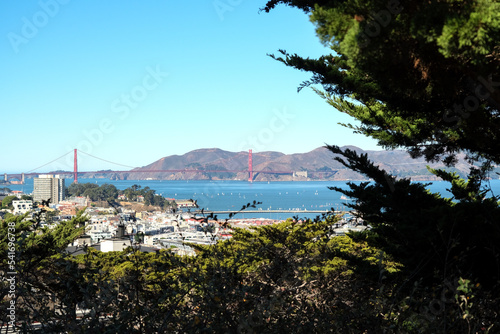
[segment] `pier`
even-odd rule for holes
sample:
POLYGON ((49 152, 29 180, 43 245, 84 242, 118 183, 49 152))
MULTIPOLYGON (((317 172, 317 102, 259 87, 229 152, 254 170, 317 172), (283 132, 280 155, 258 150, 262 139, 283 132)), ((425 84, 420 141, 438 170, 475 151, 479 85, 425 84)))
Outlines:
MULTIPOLYGON (((333 213, 337 215, 342 215, 346 213, 346 211, 342 211, 318 210, 306 210, 308 209, 300 210, 282 210, 268 209, 266 210, 250 210, 236 211, 230 210, 220 211, 204 210, 203 213, 208 214, 222 214, 239 213, 243 214, 252 213, 292 213, 303 214, 316 213, 320 214, 333 213)), ((199 210, 192 212, 196 214, 200 214, 203 212, 200 210, 199 210)))

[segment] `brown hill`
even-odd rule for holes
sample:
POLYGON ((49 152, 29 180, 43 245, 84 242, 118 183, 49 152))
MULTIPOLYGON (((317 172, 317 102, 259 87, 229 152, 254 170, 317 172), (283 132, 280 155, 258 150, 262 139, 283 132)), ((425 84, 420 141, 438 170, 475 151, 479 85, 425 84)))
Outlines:
MULTIPOLYGON (((103 176, 115 179, 159 179, 168 180, 191 179, 225 179, 248 180, 248 152, 230 152, 215 148, 194 150, 183 155, 173 155, 164 157, 146 166, 135 169, 131 172, 116 173, 103 176)), ((364 180, 363 176, 353 172, 334 160, 334 155, 324 147, 321 147, 306 153, 286 154, 270 151, 253 153, 254 181, 315 180, 364 180), (290 172, 287 174, 277 174, 263 173, 262 171, 290 172)), ((431 180, 435 177, 427 171, 426 166, 442 168, 443 164, 429 164, 423 159, 413 159, 404 151, 399 150, 391 151, 366 151, 354 146, 345 146, 360 153, 367 153, 370 159, 393 175, 401 177, 410 177, 415 180, 431 180)), ((469 171, 469 165, 462 159, 453 169, 463 175, 469 171)))

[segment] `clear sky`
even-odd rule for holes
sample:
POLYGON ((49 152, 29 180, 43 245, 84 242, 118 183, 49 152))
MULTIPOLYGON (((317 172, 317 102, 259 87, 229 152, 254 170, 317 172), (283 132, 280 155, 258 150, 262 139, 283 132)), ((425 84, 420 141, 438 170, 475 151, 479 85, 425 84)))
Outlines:
MULTIPOLYGON (((375 142, 337 124, 353 121, 329 106, 309 88, 297 93, 297 87, 311 75, 287 67, 266 55, 282 49, 305 56, 316 57, 330 52, 320 44, 307 15, 298 10, 280 6, 270 13, 258 12, 267 1, 229 0, 137 1, 57 0, 23 1, 6 0, 0 2, 1 143, 0 172, 28 172, 53 160, 74 149, 127 166, 141 167, 165 156, 185 153, 194 149, 215 147, 234 152, 244 150, 304 153, 326 144, 355 145, 365 149, 378 149, 375 142)), ((79 170, 128 169, 85 156, 82 152, 79 157, 79 170)), ((72 170, 72 154, 36 170, 41 172, 59 169, 72 170)))

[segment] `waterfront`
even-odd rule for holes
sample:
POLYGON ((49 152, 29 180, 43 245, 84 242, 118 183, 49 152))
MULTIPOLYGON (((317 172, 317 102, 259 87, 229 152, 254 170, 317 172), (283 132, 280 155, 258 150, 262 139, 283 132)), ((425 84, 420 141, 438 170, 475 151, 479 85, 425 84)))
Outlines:
MULTIPOLYGON (((89 179, 79 179, 79 183, 113 184, 119 189, 123 190, 135 184, 155 190, 159 194, 167 198, 184 199, 191 199, 196 200, 200 208, 217 211, 232 210, 238 211, 244 205, 255 201, 263 203, 257 206, 257 210, 262 209, 262 214, 258 213, 247 214, 241 213, 238 217, 245 218, 255 217, 262 218, 283 219, 296 215, 291 213, 266 213, 265 210, 328 210, 332 208, 336 210, 344 210, 349 200, 340 198, 342 194, 328 189, 327 187, 334 186, 345 189, 349 188, 346 181, 263 182, 250 183, 245 181, 208 181, 204 180, 190 181, 131 180, 89 179)), ((434 181, 427 187, 431 191, 440 193, 444 196, 451 197, 447 189, 450 185, 445 181, 434 181)), ((33 190, 33 179, 27 179, 25 185, 7 185, 11 190, 19 190, 30 194, 33 190)), ((491 186, 495 194, 500 194, 500 180, 491 180, 491 186)), ((314 217, 318 214, 301 214, 300 217, 314 217)), ((72 179, 66 179, 66 186, 71 185, 72 179)))

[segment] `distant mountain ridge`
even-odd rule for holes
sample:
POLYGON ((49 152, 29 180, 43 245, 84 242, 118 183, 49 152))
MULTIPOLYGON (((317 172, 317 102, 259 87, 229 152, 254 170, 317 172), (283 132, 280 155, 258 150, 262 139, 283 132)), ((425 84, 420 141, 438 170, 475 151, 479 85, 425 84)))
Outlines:
MULTIPOLYGON (((141 168, 136 168, 132 172, 126 172, 90 175, 89 177, 108 177, 114 179, 135 179, 140 180, 147 179, 170 180, 205 180, 209 179, 218 180, 248 180, 248 152, 231 152, 216 148, 194 150, 184 154, 167 156, 141 168), (169 170, 173 172, 155 172, 161 170, 169 170)), ((286 154, 274 151, 254 152, 252 156, 253 160, 254 181, 327 180, 366 180, 365 177, 346 168, 334 159, 335 155, 323 146, 305 153, 286 154), (295 172, 292 174, 278 174, 264 173, 259 171, 295 172)), ((442 163, 428 164, 423 158, 413 159, 403 150, 385 151, 366 151, 354 146, 345 146, 341 149, 349 148, 359 153, 366 153, 375 164, 380 166, 388 172, 399 177, 410 177, 414 180, 434 180, 436 179, 425 167, 429 165, 434 168, 444 168, 442 163)), ((462 158, 453 169, 462 175, 466 175, 470 167, 462 158)))

